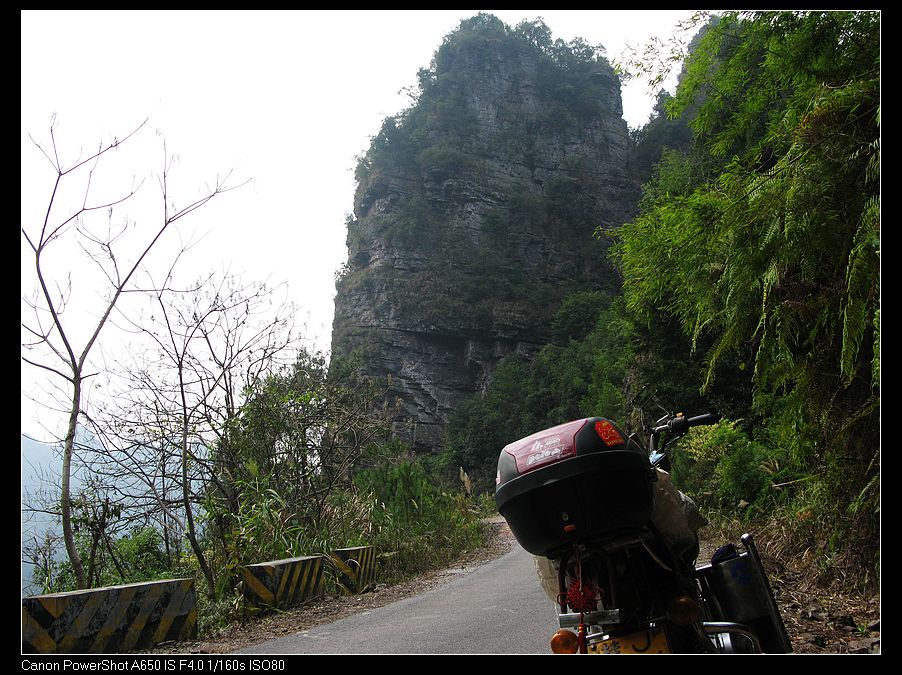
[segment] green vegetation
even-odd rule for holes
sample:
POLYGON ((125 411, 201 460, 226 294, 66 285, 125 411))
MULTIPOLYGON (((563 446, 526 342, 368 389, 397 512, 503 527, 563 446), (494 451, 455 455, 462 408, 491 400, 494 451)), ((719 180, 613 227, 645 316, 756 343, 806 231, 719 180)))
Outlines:
MULTIPOLYGON (((391 582, 447 562, 480 544, 482 532, 476 499, 466 495, 461 485, 440 487, 390 434, 391 410, 384 405, 382 389, 358 374, 355 362, 336 360, 327 367, 323 357, 302 352, 292 366, 258 377, 243 394, 243 402, 202 461, 211 474, 193 484, 200 507, 196 515, 200 545, 216 583, 212 593, 203 593, 205 573, 186 542, 165 540, 158 529, 148 525, 123 532, 117 524, 136 508, 86 491, 75 501, 77 538, 92 587, 192 575, 197 581, 201 631, 216 627, 240 616, 240 568, 248 564, 331 551, 350 546, 376 546, 379 582, 391 582)), ((48 541, 44 564, 35 569, 35 580, 46 593, 72 590, 76 586, 70 563, 53 560, 48 541)))
POLYGON ((695 148, 707 152, 707 162, 693 162, 691 156, 665 157, 643 203, 641 216, 621 229, 616 253, 624 272, 627 307, 641 315, 653 308, 673 316, 696 347, 705 339, 703 389, 711 387, 726 356, 749 355, 747 374, 755 395, 747 416, 751 428, 768 430, 780 462, 797 466, 799 480, 811 473, 829 498, 822 506, 844 538, 847 553, 866 566, 876 563, 878 520, 877 464, 879 435, 879 15, 872 12, 767 12, 725 16, 711 27, 686 65, 685 75, 669 110, 675 114, 691 108, 695 148))
POLYGON ((477 515, 476 504, 461 491, 454 493, 439 487, 417 459, 409 457, 400 457, 397 461, 363 471, 355 477, 355 484, 371 505, 371 526, 366 534, 380 552, 382 580, 390 583, 410 574, 439 566, 461 552, 476 547, 481 541, 481 527, 477 515))
MULTIPOLYGON (((143 581, 148 581, 171 578, 174 571, 179 570, 179 561, 168 555, 160 532, 152 527, 137 527, 123 535, 113 538, 105 538, 99 547, 88 530, 79 527, 76 537, 76 543, 84 560, 89 561, 90 583, 92 587, 98 587, 143 581)), ((45 594, 76 589, 76 580, 69 560, 54 559, 48 554, 43 565, 35 567, 33 580, 45 594)))
POLYGON ((449 426, 447 444, 453 460, 487 479, 503 445, 549 425, 596 413, 634 424, 638 392, 654 390, 657 401, 692 413, 714 408, 726 418, 717 427, 697 433, 675 457, 674 478, 708 506, 784 531, 789 555, 815 552, 821 568, 840 576, 845 568, 859 570, 856 578, 867 584, 876 580, 879 546, 879 303, 880 299, 879 216, 879 14, 872 12, 756 12, 726 14, 706 27, 687 62, 675 97, 660 96, 656 119, 637 133, 636 173, 652 164, 636 219, 604 233, 616 239, 612 257, 623 273, 623 297, 602 310, 576 295, 565 302, 553 325, 569 343, 546 346, 528 363, 509 361, 499 366, 487 391, 463 405, 449 426), (587 335, 581 318, 594 315, 599 321, 587 335))

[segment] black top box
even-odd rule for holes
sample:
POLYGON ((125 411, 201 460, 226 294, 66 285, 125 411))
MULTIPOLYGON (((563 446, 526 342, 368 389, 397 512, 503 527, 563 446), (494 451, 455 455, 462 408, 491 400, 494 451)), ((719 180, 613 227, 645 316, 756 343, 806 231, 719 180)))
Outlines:
POLYGON ((656 475, 644 450, 608 419, 594 417, 575 421, 541 431, 506 446, 500 453, 495 496, 496 504, 521 546, 534 555, 556 558, 575 544, 585 544, 622 530, 641 527, 650 520, 653 507, 653 485, 656 475))

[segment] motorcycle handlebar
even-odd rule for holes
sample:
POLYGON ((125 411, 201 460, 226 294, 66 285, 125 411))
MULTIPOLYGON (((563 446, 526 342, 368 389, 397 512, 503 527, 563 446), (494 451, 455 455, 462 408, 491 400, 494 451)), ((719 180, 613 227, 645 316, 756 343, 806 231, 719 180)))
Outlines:
POLYGON ((716 424, 720 419, 720 415, 713 413, 706 413, 704 414, 692 417, 686 420, 689 427, 695 426, 716 424))
POLYGON ((713 413, 707 413, 689 418, 684 417, 682 414, 672 418, 664 425, 654 428, 653 432, 658 433, 666 431, 682 434, 686 433, 690 427, 716 424, 720 419, 720 415, 713 413))

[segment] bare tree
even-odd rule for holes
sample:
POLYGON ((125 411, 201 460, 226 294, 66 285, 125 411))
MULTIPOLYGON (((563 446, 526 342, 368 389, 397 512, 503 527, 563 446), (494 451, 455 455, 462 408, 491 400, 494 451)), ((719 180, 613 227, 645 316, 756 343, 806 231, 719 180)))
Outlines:
MULTIPOLYGON (((228 176, 197 200, 180 209, 173 209, 168 191, 168 173, 172 164, 164 149, 163 171, 160 179, 164 208, 161 222, 150 231, 134 257, 122 260, 121 239, 127 228, 124 224, 119 230, 112 227, 112 212, 134 196, 141 183, 117 198, 92 202, 92 179, 99 164, 109 153, 128 141, 147 124, 146 120, 123 139, 101 142, 91 155, 67 165, 60 158, 52 125, 50 131, 50 144, 48 150, 32 138, 32 142, 50 163, 56 175, 42 222, 21 225, 22 235, 33 255, 35 280, 38 292, 29 300, 34 316, 23 321, 25 362, 60 379, 67 394, 65 409, 68 420, 63 441, 63 460, 61 480, 61 516, 65 545, 79 588, 85 588, 90 582, 75 544, 73 533, 70 482, 77 427, 82 410, 85 381, 96 373, 88 372, 88 359, 120 298, 128 291, 135 275, 151 250, 175 223, 204 205, 218 195, 236 188, 227 186, 228 176), (52 269, 45 262, 49 249, 62 248, 66 239, 75 241, 97 264, 106 281, 102 307, 84 341, 76 345, 76 333, 64 310, 73 292, 70 278, 67 288, 54 283, 52 269), (59 203, 59 195, 63 185, 86 173, 82 202, 71 208, 59 203), (107 212, 110 226, 105 233, 98 234, 87 225, 88 215, 107 212)), ((96 289, 78 289, 83 295, 96 289)), ((78 251, 70 242, 68 251, 78 251)))
POLYGON ((91 474, 102 475, 128 493, 127 502, 153 511, 166 534, 173 526, 188 539, 212 596, 215 579, 195 523, 195 507, 219 477, 210 464, 211 450, 222 443, 230 423, 236 419, 246 389, 266 371, 278 367, 278 356, 291 352, 294 309, 265 284, 245 284, 230 274, 217 278, 211 275, 188 289, 174 291, 168 277, 150 287, 151 307, 140 317, 127 319, 131 328, 150 345, 128 363, 119 363, 117 370, 123 377, 120 394, 88 421, 103 447, 92 454, 91 474))

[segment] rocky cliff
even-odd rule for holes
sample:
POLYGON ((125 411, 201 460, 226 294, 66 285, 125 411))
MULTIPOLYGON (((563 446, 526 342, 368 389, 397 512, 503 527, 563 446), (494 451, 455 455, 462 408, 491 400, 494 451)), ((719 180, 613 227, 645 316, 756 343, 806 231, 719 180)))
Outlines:
POLYGON ((638 190, 627 174, 628 132, 622 114, 619 81, 599 50, 578 40, 567 44, 554 40, 542 22, 524 23, 513 30, 493 17, 481 15, 465 22, 444 40, 430 67, 419 72, 420 93, 415 104, 401 115, 387 120, 359 164, 353 217, 348 218, 348 260, 338 279, 333 330, 333 357, 359 352, 366 373, 387 379, 391 395, 398 399, 406 437, 418 448, 440 448, 443 424, 457 403, 483 388, 498 361, 513 351, 527 356, 549 341, 551 317, 565 295, 576 289, 618 289, 619 281, 605 259, 606 240, 593 235, 599 227, 617 226, 630 215, 638 190))

